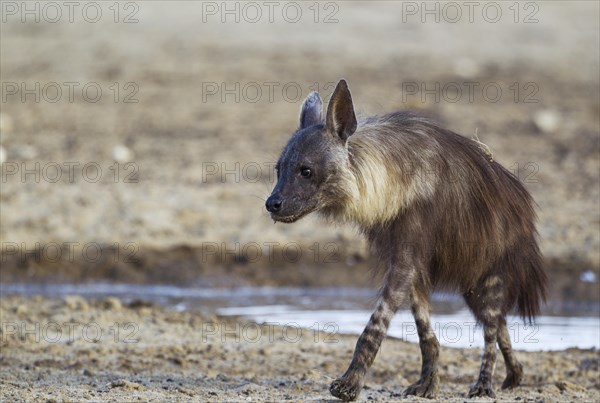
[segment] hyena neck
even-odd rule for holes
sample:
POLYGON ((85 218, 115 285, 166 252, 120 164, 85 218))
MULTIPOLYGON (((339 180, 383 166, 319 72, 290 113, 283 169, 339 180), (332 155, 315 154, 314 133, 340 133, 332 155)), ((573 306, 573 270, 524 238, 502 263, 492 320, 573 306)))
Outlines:
POLYGON ((335 219, 356 224, 364 231, 390 222, 408 210, 416 200, 431 197, 435 183, 422 182, 414 175, 407 174, 406 166, 427 165, 424 160, 416 160, 414 154, 410 152, 410 133, 402 133, 402 128, 388 122, 381 122, 374 118, 368 118, 360 123, 357 131, 348 139, 346 159, 340 168, 333 188, 338 192, 336 207, 328 209, 326 215, 335 219))

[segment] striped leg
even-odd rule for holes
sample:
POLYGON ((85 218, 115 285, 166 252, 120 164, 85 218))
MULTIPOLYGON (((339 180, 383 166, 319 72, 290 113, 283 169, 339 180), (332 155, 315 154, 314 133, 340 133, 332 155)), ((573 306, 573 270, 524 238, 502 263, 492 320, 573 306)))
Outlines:
POLYGON ((522 380, 523 372, 523 368, 517 359, 512 349, 505 318, 501 318, 499 323, 498 336, 498 344, 502 353, 506 366, 506 377, 502 385, 502 389, 511 388, 518 386, 522 380))
POLYGON ((439 378, 437 365, 439 354, 439 343, 430 325, 429 312, 429 303, 428 298, 420 295, 417 291, 413 290, 411 294, 411 308, 416 324, 419 337, 419 341, 422 357, 422 367, 420 379, 415 383, 409 386, 404 392, 404 396, 414 395, 429 398, 434 398, 438 391, 439 387, 439 378))
POLYGON ((397 306, 391 306, 384 298, 380 298, 376 308, 363 332, 357 342, 353 358, 349 367, 344 375, 333 382, 330 387, 330 393, 334 396, 345 401, 351 401, 356 400, 363 386, 364 377, 368 369, 373 362, 375 357, 386 334, 390 322, 397 309, 397 306))
POLYGON ((348 369, 343 376, 335 380, 330 386, 330 393, 334 396, 345 401, 356 400, 363 386, 364 378, 368 369, 373 362, 387 331, 390 321, 403 301, 406 290, 412 281, 414 271, 409 269, 401 273, 394 271, 395 267, 390 264, 384 283, 383 289, 375 310, 363 332, 357 342, 353 357, 348 369))
POLYGON ((492 376, 494 371, 496 359, 496 345, 498 329, 497 324, 491 321, 487 321, 484 325, 484 351, 482 357, 482 362, 478 379, 474 386, 469 391, 468 397, 481 396, 486 396, 494 398, 495 396, 492 385, 492 376))
MULTIPOLYGON (((505 314, 501 308, 506 305, 504 301, 506 297, 504 284, 501 277, 494 274, 492 274, 480 280, 477 286, 465 295, 465 300, 477 319, 483 324, 484 338, 484 349, 482 357, 482 362, 478 379, 474 386, 469 391, 468 397, 481 396, 495 397, 492 385, 492 377, 495 366, 497 353, 496 350, 496 344, 501 326, 501 321, 505 314)), ((504 343, 504 339, 500 336, 501 342, 499 343, 504 343)))

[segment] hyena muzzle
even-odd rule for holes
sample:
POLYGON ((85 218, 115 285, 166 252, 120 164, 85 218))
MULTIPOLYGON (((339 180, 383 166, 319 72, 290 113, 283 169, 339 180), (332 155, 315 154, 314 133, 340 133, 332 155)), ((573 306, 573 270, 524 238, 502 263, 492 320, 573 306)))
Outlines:
POLYGON ((483 324, 485 345, 478 379, 469 391, 468 396, 494 396, 492 377, 495 364, 497 343, 504 359, 507 372, 502 388, 518 386, 522 378, 522 367, 512 350, 505 317, 515 306, 524 319, 531 319, 538 313, 546 292, 546 278, 538 245, 533 200, 519 180, 497 162, 483 144, 442 128, 415 113, 399 112, 357 120, 350 92, 345 81, 341 79, 333 93, 323 120, 321 97, 315 92, 310 94, 301 107, 299 127, 284 149, 276 165, 277 183, 265 205, 273 220, 291 223, 316 210, 327 219, 355 224, 366 237, 385 269, 384 280, 375 310, 359 339, 351 362, 345 374, 330 384, 331 394, 345 401, 355 400, 360 393, 367 370, 373 362, 393 316, 403 303, 408 302, 416 323, 422 357, 421 375, 418 381, 407 388, 405 394, 433 398, 439 389, 439 343, 431 327, 429 316, 429 295, 435 290, 460 292, 479 323, 483 324))

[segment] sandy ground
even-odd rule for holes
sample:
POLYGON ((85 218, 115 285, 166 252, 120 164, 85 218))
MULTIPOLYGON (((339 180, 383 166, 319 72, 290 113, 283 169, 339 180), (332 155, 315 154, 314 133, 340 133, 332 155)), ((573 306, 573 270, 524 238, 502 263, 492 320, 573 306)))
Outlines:
MULTIPOLYGON (((331 401, 328 391, 328 384, 346 369, 357 337, 289 327, 241 322, 197 313, 175 312, 138 301, 126 306, 114 298, 90 301, 70 295, 62 300, 50 300, 39 297, 28 299, 17 297, 3 298, 0 307, 2 325, 0 363, 0 401, 31 401, 63 402, 76 401, 331 401)), ((511 391, 497 391, 497 401, 545 402, 564 401, 594 402, 600 399, 598 371, 599 351, 570 349, 562 352, 519 352, 518 356, 525 368, 523 386, 511 391)), ((387 338, 366 380, 361 400, 385 401, 399 399, 404 388, 417 379, 420 368, 420 355, 418 345, 387 338)), ((441 386, 439 400, 464 403, 468 388, 475 380, 479 365, 480 350, 441 348, 441 386)), ((499 359, 494 380, 498 386, 504 377, 504 363, 499 359)), ((405 401, 429 401, 412 397, 405 401)), ((480 398, 473 401, 492 401, 480 398)))

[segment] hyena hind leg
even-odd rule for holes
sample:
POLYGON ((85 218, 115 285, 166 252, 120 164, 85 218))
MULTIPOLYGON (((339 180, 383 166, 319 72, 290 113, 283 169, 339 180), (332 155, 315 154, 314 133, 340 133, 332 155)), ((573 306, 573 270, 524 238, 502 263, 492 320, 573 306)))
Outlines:
POLYGON ((516 387, 521 383, 523 375, 523 368, 521 364, 517 359, 515 354, 512 348, 505 318, 503 316, 499 322, 497 340, 506 365, 506 377, 502 385, 502 389, 512 388, 516 387))
POLYGON ((469 397, 482 396, 495 397, 495 395, 492 384, 492 379, 495 367, 497 351, 496 350, 497 335, 498 331, 497 321, 490 320, 485 322, 484 323, 484 348, 482 356, 482 360, 479 374, 477 382, 470 389, 468 395, 469 397))
POLYGON ((417 329, 422 358, 422 366, 420 378, 417 382, 409 386, 404 392, 405 396, 413 395, 421 397, 431 398, 435 397, 439 389, 438 359, 439 355, 439 343, 431 327, 429 315, 429 301, 427 297, 419 294, 414 288, 411 294, 411 310, 414 317, 417 329))
MULTIPOLYGON (((504 316, 503 308, 506 295, 504 288, 504 284, 500 277, 496 275, 491 275, 481 280, 476 287, 465 295, 466 302, 478 321, 482 322, 484 333, 484 347, 479 375, 476 383, 469 389, 468 397, 483 396, 496 397, 492 386, 492 377, 494 372, 497 355, 496 346, 498 338, 500 323, 504 316)), ((505 339, 502 337, 501 343, 504 345, 505 339)))

